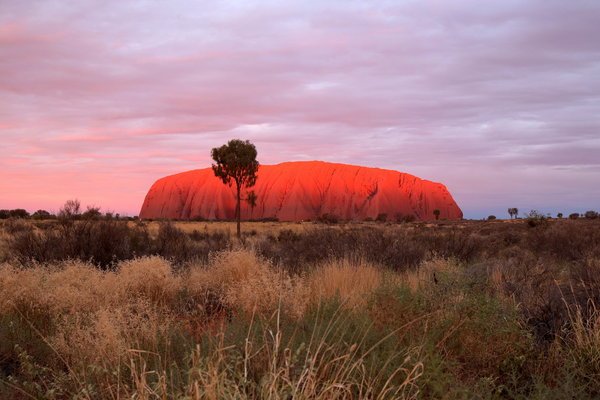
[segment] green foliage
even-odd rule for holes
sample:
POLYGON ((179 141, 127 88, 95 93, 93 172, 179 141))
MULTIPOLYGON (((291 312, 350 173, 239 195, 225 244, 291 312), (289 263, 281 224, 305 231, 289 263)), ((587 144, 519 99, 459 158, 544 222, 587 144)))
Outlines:
POLYGON ((8 212, 8 216, 14 218, 20 218, 24 219, 29 217, 31 215, 26 210, 22 209, 13 209, 8 212))
POLYGON ((33 219, 38 220, 45 220, 54 218, 54 216, 47 211, 43 210, 37 210, 32 216, 33 219))

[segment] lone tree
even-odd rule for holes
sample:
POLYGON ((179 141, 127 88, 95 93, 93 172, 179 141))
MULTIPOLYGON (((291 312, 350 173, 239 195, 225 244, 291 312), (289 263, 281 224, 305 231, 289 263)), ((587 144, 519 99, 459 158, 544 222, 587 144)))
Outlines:
POLYGON ((508 211, 512 219, 514 215, 514 217, 518 217, 519 212, 518 208, 509 208, 508 211))
MULTIPOLYGON (((211 165, 216 177, 220 177, 224 184, 231 186, 235 181, 237 193, 236 217, 237 223, 237 237, 241 237, 240 221, 241 213, 241 189, 254 186, 257 178, 256 173, 260 163, 256 160, 257 152, 255 146, 248 141, 244 141, 235 139, 218 148, 212 148, 211 155, 216 164, 211 165)), ((255 205, 256 197, 251 191, 245 200, 253 207, 255 205)))
POLYGON ((435 209, 434 208, 433 213, 435 216, 436 220, 438 220, 439 219, 440 211, 439 209, 435 209))

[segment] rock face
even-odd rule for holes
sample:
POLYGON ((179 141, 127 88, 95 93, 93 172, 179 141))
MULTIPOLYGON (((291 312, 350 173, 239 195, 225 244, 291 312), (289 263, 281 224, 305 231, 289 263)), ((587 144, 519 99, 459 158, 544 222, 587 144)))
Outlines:
MULTIPOLYGON (((343 218, 361 220, 367 217, 375 218, 379 213, 387 213, 389 220, 397 213, 412 214, 419 220, 435 220, 433 209, 440 209, 440 217, 454 220, 462 218, 463 214, 444 185, 396 171, 316 161, 306 162, 288 162, 276 165, 259 166, 257 183, 253 188, 257 196, 257 205, 253 210, 242 201, 241 219, 258 219, 268 217, 276 217, 283 221, 314 220, 325 213, 343 218)), ((199 215, 208 219, 235 219, 235 186, 230 187, 215 176, 211 168, 207 168, 180 173, 162 178, 155 182, 147 194, 140 212, 140 218, 151 218, 188 219, 199 215)))

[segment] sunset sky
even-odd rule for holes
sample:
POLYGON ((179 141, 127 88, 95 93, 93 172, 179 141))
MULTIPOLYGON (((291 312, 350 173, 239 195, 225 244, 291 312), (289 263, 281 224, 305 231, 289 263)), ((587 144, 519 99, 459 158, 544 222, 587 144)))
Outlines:
POLYGON ((260 164, 275 164, 286 161, 320 160, 396 170, 445 184, 467 218, 508 217, 507 207, 553 213, 600 211, 600 0, 555 0, 329 1, 266 1, 0 0, 0 209, 24 208, 33 214, 38 208, 56 212, 67 199, 77 198, 83 203, 130 216, 137 215, 150 185, 163 176, 211 165, 210 150, 236 137, 256 144, 260 164))

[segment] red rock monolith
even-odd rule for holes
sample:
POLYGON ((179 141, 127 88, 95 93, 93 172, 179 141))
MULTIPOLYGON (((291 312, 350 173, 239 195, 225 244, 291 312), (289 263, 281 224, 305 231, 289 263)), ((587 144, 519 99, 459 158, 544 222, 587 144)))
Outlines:
MULTIPOLYGON (((316 218, 326 213, 345 219, 361 220, 367 217, 375 218, 380 213, 386 213, 390 220, 396 213, 411 214, 420 220, 435 220, 433 209, 440 209, 440 219, 460 220, 464 215, 443 184, 429 181, 398 171, 316 161, 305 162, 288 162, 276 165, 261 165, 257 174, 258 178, 253 189, 257 196, 257 205, 253 210, 243 201, 241 218, 246 220, 275 217, 282 221, 298 221, 316 218)), ((234 219, 236 206, 235 195, 235 186, 230 187, 217 178, 210 167, 181 173, 161 178, 153 184, 146 196, 140 212, 140 218, 190 219, 199 216, 208 219, 234 219)))

